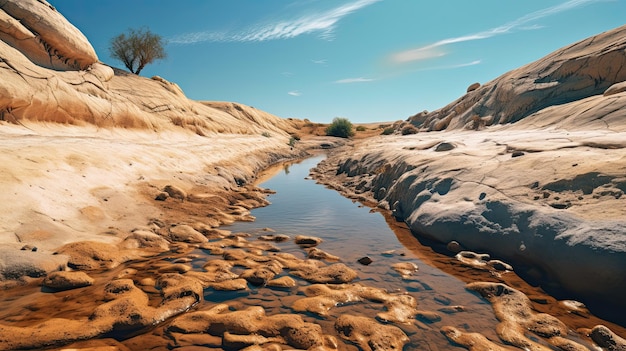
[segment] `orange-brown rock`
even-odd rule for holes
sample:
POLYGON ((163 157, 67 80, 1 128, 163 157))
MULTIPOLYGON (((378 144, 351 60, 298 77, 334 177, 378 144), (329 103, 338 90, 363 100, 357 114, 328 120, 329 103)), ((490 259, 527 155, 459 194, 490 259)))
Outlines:
POLYGON ((278 314, 267 316, 263 308, 259 306, 252 307, 239 311, 229 311, 228 304, 219 304, 206 311, 191 312, 175 319, 168 328, 169 331, 189 334, 200 333, 206 333, 217 336, 222 336, 227 342, 236 340, 240 343, 248 343, 253 340, 267 342, 276 342, 300 349, 308 349, 316 346, 333 345, 333 337, 323 334, 320 325, 304 322, 299 315, 278 314))
POLYGON ((500 351, 508 351, 517 350, 517 349, 498 344, 490 340, 480 333, 474 333, 464 332, 454 327, 446 326, 441 328, 441 332, 451 341, 464 347, 471 351, 481 351, 485 350, 500 351))
POLYGON ((43 281, 42 285, 48 288, 56 290, 66 290, 84 287, 92 285, 95 280, 84 272, 80 271, 57 271, 49 274, 46 277, 43 281))
MULTIPOLYGON (((163 297, 161 304, 157 307, 150 306, 148 296, 134 285, 133 281, 129 279, 119 279, 111 282, 105 287, 104 302, 95 309, 87 319, 75 319, 53 318, 38 324, 21 327, 10 326, 0 323, 0 349, 4 350, 23 349, 40 349, 44 347, 64 345, 75 341, 93 338, 109 333, 126 333, 154 326, 166 319, 185 311, 198 302, 202 295, 198 295, 194 288, 189 289, 182 286, 176 286, 178 293, 166 293, 163 297)), ((174 289, 175 285, 170 285, 168 289, 174 289)), ((185 283, 181 279, 178 283, 185 283)))
POLYGON ((301 246, 301 247, 308 248, 313 247, 318 245, 323 241, 321 238, 310 236, 301 235, 297 235, 294 239, 295 243, 301 246))
POLYGON ((409 340, 406 334, 400 328, 390 325, 383 325, 370 318, 343 314, 335 322, 335 328, 341 337, 351 341, 358 345, 360 349, 373 351, 378 350, 402 350, 404 346, 409 340))
POLYGON ((499 337, 505 342, 520 348, 541 351, 547 351, 551 349, 543 345, 527 335, 527 331, 539 337, 544 338, 553 345, 562 347, 571 350, 584 350, 585 346, 564 338, 567 334, 568 330, 564 323, 549 314, 535 312, 528 297, 519 291, 500 283, 475 282, 467 284, 467 288, 477 292, 492 303, 496 317, 501 322, 495 327, 499 337))
POLYGON ((314 283, 323 283, 336 284, 347 283, 357 278, 357 273, 343 263, 337 263, 327 266, 311 268, 311 266, 307 267, 305 266, 292 269, 290 273, 293 275, 314 283))
POLYGON ((597 345, 610 351, 622 351, 626 350, 626 339, 623 338, 617 335, 604 325, 599 325, 594 327, 591 331, 590 335, 592 339, 597 345))

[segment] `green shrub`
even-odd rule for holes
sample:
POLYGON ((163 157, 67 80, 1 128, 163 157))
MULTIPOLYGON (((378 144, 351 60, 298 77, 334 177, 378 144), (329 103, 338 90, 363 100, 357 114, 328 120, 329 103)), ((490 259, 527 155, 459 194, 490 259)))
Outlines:
POLYGON ((362 132, 367 130, 368 129, 364 126, 357 126, 356 129, 356 131, 362 132))
POLYGON ((261 135, 265 137, 270 138, 271 136, 272 135, 268 132, 263 132, 261 135))
POLYGON ((345 138, 348 138, 354 135, 353 126, 351 122, 346 118, 336 117, 330 125, 326 129, 326 136, 333 136, 345 138))
POLYGON ((392 127, 388 127, 386 128, 385 128, 381 134, 384 135, 390 135, 394 133, 395 131, 396 130, 392 127))
POLYGON ((293 148, 298 140, 299 140, 292 136, 289 140, 288 145, 293 148))

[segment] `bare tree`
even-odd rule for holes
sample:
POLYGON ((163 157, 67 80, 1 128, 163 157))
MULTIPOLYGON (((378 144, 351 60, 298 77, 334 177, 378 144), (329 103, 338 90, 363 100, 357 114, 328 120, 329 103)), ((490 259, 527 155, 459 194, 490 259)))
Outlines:
POLYGON ((110 54, 112 58, 120 60, 131 72, 138 75, 146 65, 156 60, 166 58, 166 53, 163 47, 163 41, 160 35, 154 34, 147 29, 143 28, 138 30, 133 29, 129 29, 127 34, 123 33, 111 39, 110 48, 110 54))

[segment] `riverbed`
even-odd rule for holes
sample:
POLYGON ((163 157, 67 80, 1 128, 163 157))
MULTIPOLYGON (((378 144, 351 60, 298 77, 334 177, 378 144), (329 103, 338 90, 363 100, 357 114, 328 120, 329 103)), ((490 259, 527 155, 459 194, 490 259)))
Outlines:
MULTIPOLYGON (((580 330, 600 324, 610 325, 618 335, 624 330, 585 312, 573 314, 555 299, 521 280, 511 271, 486 270, 460 263, 453 254, 440 252, 419 242, 402 223, 396 222, 385 213, 344 197, 310 179, 309 170, 325 157, 321 155, 299 161, 278 165, 264 172, 257 186, 273 191, 267 198, 271 204, 251 211, 254 221, 238 222, 218 228, 229 235, 222 239, 212 239, 205 245, 179 245, 157 256, 128 262, 112 270, 89 273, 97 281, 93 286, 60 292, 51 292, 32 284, 4 294, 0 303, 1 319, 15 326, 31 326, 53 317, 89 321, 93 310, 106 300, 102 292, 110 281, 120 278, 131 279, 149 298, 150 307, 162 304, 162 291, 154 283, 165 274, 180 274, 185 277, 201 277, 212 263, 229 261, 233 263, 228 273, 234 276, 241 275, 255 265, 244 262, 249 259, 270 261, 279 256, 286 267, 289 263, 285 255, 304 265, 314 259, 309 257, 311 247, 296 244, 294 239, 298 236, 320 238, 322 242, 313 246, 328 256, 319 259, 319 266, 342 264, 355 272, 357 277, 341 284, 330 284, 332 292, 340 292, 343 297, 322 309, 301 309, 302 301, 321 291, 316 282, 294 274, 298 267, 281 268, 273 279, 290 278, 294 284, 281 286, 249 283, 239 288, 223 289, 213 285, 204 289, 200 301, 181 315, 169 318, 150 328, 125 329, 105 334, 96 340, 75 342, 72 347, 115 345, 119 350, 200 349, 239 349, 246 343, 227 344, 219 335, 198 334, 182 328, 181 319, 218 308, 224 303, 229 314, 261 308, 265 316, 296 316, 306 323, 320 326, 322 333, 337 341, 337 350, 357 350, 357 342, 341 335, 336 325, 339 318, 346 315, 364 317, 376 328, 395 327, 408 337, 403 350, 460 350, 460 345, 449 340, 442 331, 454 328, 464 333, 474 333, 503 346, 496 331, 500 322, 491 303, 474 291, 467 289, 467 283, 487 281, 507 284, 529 296, 536 310, 558 318, 567 325, 566 339, 593 348, 590 341, 580 330), (408 301, 410 316, 392 315, 393 301, 408 301), (261 239, 279 236, 287 240, 277 240, 268 245, 261 239), (393 268, 398 266, 416 268, 404 271, 393 268)), ((527 337, 536 343, 551 348, 548 340, 530 332, 527 337)))

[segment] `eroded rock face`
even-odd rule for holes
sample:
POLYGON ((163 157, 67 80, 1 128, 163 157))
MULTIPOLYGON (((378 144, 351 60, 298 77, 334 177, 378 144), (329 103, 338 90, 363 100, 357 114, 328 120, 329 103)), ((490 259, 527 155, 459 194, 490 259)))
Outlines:
POLYGON ((85 36, 44 0, 0 0, 0 68, 0 120, 16 123, 21 120, 43 121, 77 125, 93 124, 102 127, 145 128, 154 131, 175 127, 191 130, 200 135, 216 132, 255 133, 270 132, 274 135, 287 136, 286 130, 292 130, 290 122, 256 109, 238 104, 189 101, 178 85, 156 76, 151 79, 143 78, 99 63, 95 51, 85 36))
POLYGON ((409 118, 410 123, 424 130, 436 130, 470 128, 476 129, 478 118, 488 125, 516 122, 547 107, 567 103, 603 93, 612 85, 626 80, 626 73, 622 68, 626 63, 626 25, 560 49, 537 61, 507 73, 481 86, 473 83, 467 90, 467 94, 441 109, 425 114, 421 113, 409 118))
POLYGON ((95 51, 84 35, 64 18, 54 7, 44 0, 1 0, 0 5, 0 39, 22 52, 32 62, 40 66, 57 70, 84 70, 98 61, 95 51))
MULTIPOLYGON (((452 131, 440 133, 421 133, 417 136, 386 136, 367 140, 365 144, 336 152, 313 171, 315 178, 353 198, 365 197, 408 224, 413 233, 442 243, 457 242, 456 249, 488 254, 501 258, 501 262, 461 256, 461 260, 501 272, 512 269, 526 271, 548 288, 566 289, 592 309, 626 305, 621 293, 626 287, 626 240, 626 210, 622 205, 626 183, 622 170, 626 163, 625 122, 614 113, 609 126, 596 121, 607 116, 594 114, 587 106, 606 99, 607 112, 611 103, 617 111, 626 103, 626 95, 622 93, 608 96, 599 96, 543 110, 512 125, 496 126, 480 131, 452 131), (583 130, 581 126, 557 123, 558 116, 580 120, 594 121, 583 130), (437 152, 433 149, 443 141, 456 144, 456 148, 445 152, 437 152), (586 111, 590 114, 585 117, 568 114, 570 110, 586 111), (553 122, 535 126, 528 123, 539 123, 539 117, 547 118, 553 122), (511 157, 517 151, 524 151, 523 157, 511 157), (603 301, 593 307, 593 301, 603 301)), ((607 308, 607 314, 617 309, 607 308)))

